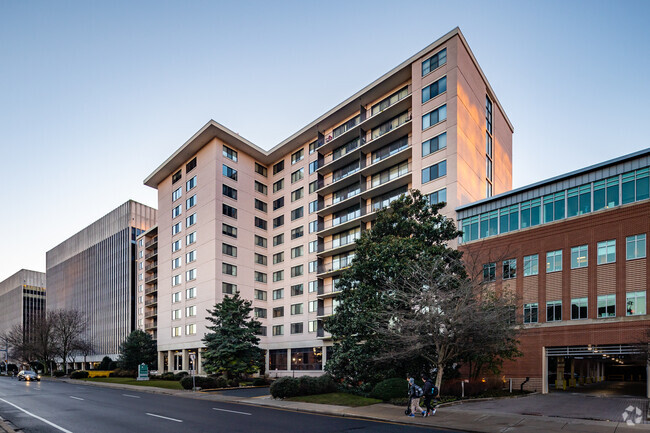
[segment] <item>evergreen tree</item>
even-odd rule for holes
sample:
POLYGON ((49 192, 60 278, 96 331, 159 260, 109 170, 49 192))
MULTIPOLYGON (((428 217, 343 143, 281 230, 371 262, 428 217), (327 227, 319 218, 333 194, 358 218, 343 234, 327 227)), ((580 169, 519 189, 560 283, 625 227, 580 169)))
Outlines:
POLYGON ((263 364, 264 356, 263 350, 258 347, 261 323, 255 319, 250 317, 252 312, 251 301, 241 299, 238 292, 233 296, 227 296, 210 311, 207 319, 214 325, 207 328, 211 331, 203 339, 206 345, 203 364, 207 371, 213 373, 226 373, 228 378, 239 377, 244 374, 249 374, 259 370, 263 364))
MULTIPOLYGON (((141 330, 133 330, 120 345, 120 355, 118 359, 118 364, 120 368, 127 370, 137 370, 139 365, 143 363, 147 364, 151 369, 157 362, 157 347, 155 342, 149 334, 141 330)), ((103 359, 102 364, 105 364, 103 359)))
POLYGON ((333 352, 326 365, 326 369, 334 376, 355 387, 362 383, 369 386, 387 377, 404 374, 407 369, 422 365, 422 360, 413 359, 411 363, 403 362, 399 364, 386 362, 382 363, 379 355, 386 347, 387 341, 381 333, 376 332, 378 327, 388 327, 388 320, 383 312, 401 302, 400 297, 392 296, 385 282, 390 281, 392 287, 400 287, 399 279, 405 277, 402 271, 417 262, 435 262, 439 268, 434 271, 456 276, 459 281, 466 278, 466 272, 460 260, 462 253, 449 247, 448 242, 457 239, 462 233, 456 229, 454 222, 439 213, 444 203, 430 205, 425 197, 416 189, 392 202, 389 208, 379 211, 375 224, 371 230, 363 232, 357 241, 356 256, 351 265, 342 275, 337 286, 341 291, 336 313, 325 321, 325 330, 331 333, 334 340, 333 352))

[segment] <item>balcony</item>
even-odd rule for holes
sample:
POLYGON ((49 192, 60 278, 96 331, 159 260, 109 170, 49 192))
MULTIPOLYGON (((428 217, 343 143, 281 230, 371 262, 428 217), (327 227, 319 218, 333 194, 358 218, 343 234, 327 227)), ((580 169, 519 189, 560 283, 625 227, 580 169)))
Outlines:
POLYGON ((333 308, 331 305, 326 307, 322 306, 319 306, 317 310, 317 317, 318 319, 322 319, 330 316, 334 313, 333 308))
POLYGON ((390 105, 383 110, 367 118, 337 137, 332 137, 326 136, 324 144, 318 149, 321 154, 328 153, 359 136, 361 130, 368 131, 380 125, 401 111, 405 111, 411 107, 411 102, 412 96, 411 85, 409 85, 409 93, 403 98, 390 105))
POLYGON ((146 249, 150 249, 156 245, 158 244, 158 236, 157 236, 145 243, 145 247, 146 249))
POLYGON ((157 327, 157 320, 155 319, 151 320, 146 321, 144 326, 145 330, 155 330, 157 327))
POLYGON ((145 319, 157 317, 157 308, 153 307, 155 308, 150 308, 145 311, 145 319))
POLYGON ((157 281, 157 272, 156 272, 151 275, 147 276, 145 279, 145 283, 149 284, 154 282, 157 281))
POLYGON ((150 272, 156 269, 157 269, 157 261, 146 266, 145 269, 146 272, 150 272))
POLYGON ((319 287, 319 289, 317 295, 318 299, 325 299, 337 296, 342 291, 338 288, 334 287, 334 285, 326 285, 328 286, 319 287))
POLYGON ((145 306, 148 307, 155 305, 157 305, 157 297, 153 297, 153 299, 146 299, 145 302, 145 306))
POLYGON ((157 248, 156 250, 155 248, 152 252, 145 254, 144 258, 146 259, 144 260, 148 260, 156 256, 157 256, 158 252, 157 248))
POLYGON ((323 278, 332 277, 341 274, 345 269, 349 268, 352 260, 349 260, 345 266, 335 266, 331 263, 327 265, 322 265, 318 266, 317 273, 317 278, 323 278))
POLYGON ((157 284, 155 284, 149 287, 145 288, 145 295, 149 295, 157 292, 157 284))
POLYGON ((355 242, 360 236, 353 239, 340 240, 335 242, 333 241, 327 242, 319 246, 317 253, 318 257, 328 256, 345 252, 350 251, 356 248, 356 244, 355 242))

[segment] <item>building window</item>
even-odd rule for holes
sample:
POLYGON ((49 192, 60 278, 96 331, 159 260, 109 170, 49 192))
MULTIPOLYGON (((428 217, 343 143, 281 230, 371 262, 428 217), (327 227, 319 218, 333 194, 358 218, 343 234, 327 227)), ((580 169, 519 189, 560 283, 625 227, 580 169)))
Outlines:
POLYGON ((172 295, 172 303, 176 303, 181 302, 181 293, 180 291, 178 292, 174 292, 172 295))
POLYGON ((172 337, 180 337, 181 335, 181 327, 179 326, 177 327, 172 327, 172 337))
POLYGON ((273 183, 273 193, 275 193, 283 189, 284 187, 284 179, 281 179, 273 183))
POLYGON ((283 244, 284 242, 284 235, 283 233, 273 237, 273 246, 277 246, 283 244))
POLYGON ((537 275, 539 272, 538 261, 537 254, 533 254, 532 256, 528 256, 524 257, 524 277, 527 277, 531 275, 537 275))
POLYGON ((284 260, 284 252, 280 252, 273 255, 273 264, 275 264, 282 263, 284 260))
POLYGON ((626 316, 639 315, 646 315, 646 291, 639 291, 637 292, 630 292, 626 293, 626 316))
POLYGON ((313 233, 318 231, 319 225, 318 226, 318 221, 311 221, 309 224, 309 233, 313 233))
POLYGON ((235 162, 237 162, 238 158, 237 155, 237 151, 234 150, 224 145, 223 148, 223 156, 235 162))
POLYGON ((301 149, 291 155, 291 161, 292 165, 300 161, 304 158, 304 149, 301 149))
POLYGON ((310 273, 314 273, 318 271, 318 260, 313 260, 315 261, 310 261, 308 264, 308 272, 310 273))
POLYGON ((309 293, 314 293, 318 291, 318 280, 314 280, 316 281, 310 281, 308 284, 308 289, 309 293))
POLYGON ((182 314, 181 309, 174 309, 176 310, 172 310, 172 320, 177 320, 182 318, 182 314))
POLYGON ((291 307, 291 315, 294 315, 303 314, 303 303, 299 303, 297 304, 292 304, 291 307))
POLYGON ((283 329, 283 325, 274 325, 272 329, 272 335, 275 336, 282 336, 284 332, 283 329))
POLYGON ((222 263, 222 273, 233 276, 237 276, 237 266, 230 264, 226 263, 222 263))
POLYGON ((447 63, 447 52, 446 48, 445 48, 431 57, 425 60, 422 64, 422 76, 426 75, 430 72, 447 63))
POLYGON ((196 187, 197 183, 197 176, 194 176, 186 182, 186 191, 189 191, 195 187, 196 187))
POLYGON ((196 232, 192 232, 186 236, 186 246, 193 244, 195 241, 196 243, 197 236, 196 232))
POLYGON ((427 199, 430 205, 434 205, 440 203, 445 203, 446 201, 446 188, 437 191, 426 196, 427 199))
POLYGON ((186 317, 191 317, 196 316, 196 306, 188 306, 190 307, 186 307, 186 317))
POLYGON ((255 289, 254 294, 256 300, 265 301, 267 301, 267 292, 263 290, 255 289))
POLYGON ((303 265, 299 265, 291 268, 291 277, 293 277, 302 276, 304 272, 304 268, 303 265))
POLYGON ((302 237, 304 234, 304 228, 305 227, 301 226, 291 230, 291 239, 293 240, 302 237))
POLYGON ((447 90, 447 80, 446 76, 445 76, 432 83, 432 84, 422 89, 422 103, 426 102, 441 94, 447 90))
POLYGON ((256 162, 255 163, 255 172, 265 177, 267 177, 267 168, 256 162))
POLYGON ((264 195, 268 195, 267 194, 268 189, 267 186, 257 181, 254 181, 254 190, 264 195))
POLYGON ((227 185, 223 184, 222 187, 222 191, 223 195, 230 198, 234 200, 237 200, 237 190, 227 185))
POLYGON ((180 250, 181 246, 181 241, 180 239, 173 242, 172 243, 172 252, 176 252, 176 251, 180 250))
POLYGON ((195 261, 196 259, 196 250, 192 250, 186 254, 186 263, 191 263, 195 261))
POLYGON ((258 235, 254 235, 255 245, 263 248, 267 248, 267 239, 258 235))
POLYGON ((297 322, 299 323, 291 323, 291 334, 299 334, 303 333, 303 323, 301 322, 297 322))
POLYGON ((266 284, 267 282, 267 274, 262 272, 256 271, 254 271, 254 280, 257 282, 266 284))
POLYGON ((231 283, 223 282, 222 283, 222 293, 232 295, 236 293, 237 291, 237 285, 231 283))
POLYGON ((273 300, 276 300, 283 299, 283 292, 284 292, 283 288, 279 288, 281 289, 277 289, 273 290, 272 297, 273 295, 273 300))
POLYGON ((181 265, 181 258, 179 257, 177 257, 172 259, 172 270, 179 268, 181 265))
POLYGON ((182 276, 180 274, 178 275, 174 275, 172 278, 172 286, 176 286, 181 284, 182 280, 182 276))
POLYGON ((626 238, 626 256, 627 260, 631 260, 646 257, 646 234, 640 234, 632 236, 626 238))
POLYGON ((178 200, 182 195, 182 186, 173 191, 172 198, 172 202, 178 200))
POLYGON ((235 246, 224 243, 222 243, 222 253, 229 256, 236 257, 237 257, 237 247, 235 246))
POLYGON ((547 315, 546 322, 558 321, 562 321, 562 301, 551 301, 547 303, 547 315))
POLYGON ((267 221, 258 217, 255 217, 254 220, 255 227, 259 228, 263 230, 267 230, 267 221))
POLYGON ((259 318, 266 318, 267 316, 267 310, 263 308, 256 308, 258 307, 254 308, 254 317, 259 318))
POLYGON ((193 287, 191 288, 186 289, 186 299, 194 299, 196 296, 196 288, 193 287))
POLYGON ((196 212, 186 218, 186 227, 189 227, 195 224, 197 220, 196 212))
POLYGON ((303 284, 299 284, 295 285, 292 285, 291 288, 291 296, 298 296, 303 294, 304 293, 303 284))
POLYGON ((284 197, 281 197, 273 201, 273 209, 274 211, 283 207, 284 205, 284 197))
POLYGON ((597 262, 599 265, 602 264, 614 263, 616 260, 616 240, 611 240, 597 243, 597 262))
POLYGON ((176 235, 177 234, 181 231, 182 225, 182 224, 180 221, 172 226, 172 235, 176 235))
POLYGON ((588 298, 583 298, 571 299, 571 319, 574 320, 586 319, 588 318, 587 314, 588 308, 588 298))
POLYGON ((186 335, 195 335, 196 333, 196 325, 194 324, 189 324, 187 325, 186 326, 186 335))
POLYGON ((523 323, 527 324, 530 323, 538 323, 538 303, 530 303, 528 304, 524 304, 524 312, 523 323))
MULTIPOLYGON (((196 205, 196 195, 193 195, 186 200, 186 209, 189 209, 196 205)), ((235 192, 235 199, 236 197, 236 190, 235 192)))
POLYGON ((516 259, 510 259, 508 260, 504 260, 503 265, 502 273, 503 275, 503 279, 511 279, 516 278, 516 259))
POLYGON ((235 238, 237 238, 237 228, 224 223, 222 223, 222 234, 235 238))
POLYGON ((291 249, 291 258, 294 259, 303 256, 304 252, 304 246, 300 245, 302 246, 295 247, 291 249))
POLYGON ((317 332, 318 327, 317 326, 317 320, 313 320, 308 322, 308 332, 311 333, 317 332))
POLYGON ((228 205, 224 203, 223 205, 222 203, 222 213, 227 216, 232 218, 237 219, 237 209, 228 205))
POLYGON ((309 214, 311 214, 318 211, 318 200, 315 200, 309 203, 309 214))
POLYGON ((422 155, 423 157, 438 151, 439 150, 446 148, 447 142, 447 133, 445 132, 433 138, 422 143, 422 155))
POLYGON ((371 117, 383 111, 400 100, 408 96, 408 86, 407 86, 392 94, 386 98, 375 104, 371 108, 371 117))
POLYGON ((310 194, 315 192, 318 188, 318 180, 316 180, 309 183, 309 192, 310 194))
POLYGON ((560 271, 562 270, 562 250, 547 252, 546 257, 546 272, 548 273, 560 271))
POLYGON ((598 296, 597 301, 597 318, 616 317, 616 307, 615 309, 616 301, 616 294, 610 294, 608 295, 604 295, 598 296))
POLYGON ((318 160, 317 160, 309 163, 309 174, 313 174, 318 168, 318 160))
POLYGON ((283 224, 284 226, 284 215, 281 215, 273 219, 273 227, 274 229, 282 226, 283 224))
POLYGON ((588 266, 588 245, 581 245, 583 246, 571 247, 571 269, 576 269, 586 267, 588 266))
POLYGON ((254 253, 254 259, 255 263, 261 265, 266 266, 267 264, 267 256, 256 253, 254 253))
POLYGON ((443 106, 439 107, 432 111, 423 115, 422 118, 422 131, 437 124, 447 119, 447 109, 446 105, 441 105, 443 106))
POLYGON ((303 179, 304 177, 304 167, 303 167, 291 173, 291 182, 292 184, 303 179))
POLYGON ((495 281, 496 279, 496 263, 489 263, 483 265, 483 280, 484 282, 488 282, 495 281))
POLYGON ((197 165, 197 158, 195 157, 186 164, 186 173, 188 173, 194 169, 197 165))
POLYGON ((293 202, 297 200, 302 198, 304 195, 304 187, 301 187, 291 192, 291 201, 293 202))
POLYGON ((178 170, 172 177, 172 184, 174 184, 182 178, 182 170, 178 170))
POLYGON ((222 172, 223 176, 227 177, 235 181, 237 181, 238 175, 237 170, 234 169, 224 164, 222 166, 222 172))
POLYGON ((284 315, 284 307, 282 306, 280 307, 276 307, 272 309, 273 318, 283 317, 284 315))
POLYGON ((283 270, 279 270, 281 271, 277 271, 273 272, 273 281, 276 282, 282 281, 284 278, 283 270))
POLYGON ((314 240, 316 241, 310 241, 308 244, 308 249, 309 253, 314 253, 318 252, 318 240, 314 240))
POLYGON ((422 170, 422 182, 423 184, 439 178, 447 174, 446 169, 446 160, 445 160, 426 168, 422 170))
POLYGON ((284 170, 284 160, 283 160, 273 165, 273 175, 275 175, 278 173, 279 173, 284 170))
POLYGON ((182 204, 180 204, 178 205, 172 209, 172 218, 176 218, 177 217, 181 214, 182 210, 182 204))
POLYGON ((295 209, 291 211, 291 220, 293 221, 302 217, 303 217, 304 213, 304 207, 302 206, 300 207, 295 209))

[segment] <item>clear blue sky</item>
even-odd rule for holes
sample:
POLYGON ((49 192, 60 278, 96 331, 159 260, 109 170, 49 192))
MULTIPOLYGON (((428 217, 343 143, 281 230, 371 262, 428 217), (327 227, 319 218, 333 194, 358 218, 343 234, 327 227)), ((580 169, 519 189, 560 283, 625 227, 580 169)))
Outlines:
POLYGON ((156 193, 141 181, 211 117, 262 147, 268 149, 453 28, 459 25, 514 126, 514 187, 520 186, 650 146, 646 130, 650 117, 650 25, 650 2, 490 1, 310 1, 274 2, 84 1, 0 1, 0 147, 7 183, 3 199, 0 281, 22 267, 45 271, 45 252, 128 199, 156 206, 156 193))

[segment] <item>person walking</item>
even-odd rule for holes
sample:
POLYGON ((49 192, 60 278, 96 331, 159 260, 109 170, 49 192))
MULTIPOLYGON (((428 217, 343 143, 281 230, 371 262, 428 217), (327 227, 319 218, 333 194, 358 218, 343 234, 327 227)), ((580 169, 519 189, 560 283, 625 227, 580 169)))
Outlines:
POLYGON ((414 383, 414 378, 409 376, 407 379, 409 384, 408 395, 410 402, 410 414, 407 416, 414 417, 416 413, 420 413, 424 417, 426 412, 421 408, 419 404, 420 398, 423 394, 423 389, 414 383))
POLYGON ((431 406, 431 400, 437 396, 437 389, 433 382, 434 381, 425 374, 422 374, 423 387, 424 403, 426 409, 424 416, 431 416, 436 414, 436 408, 431 406))

